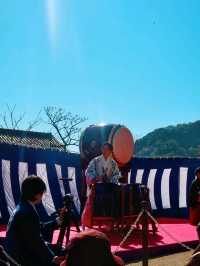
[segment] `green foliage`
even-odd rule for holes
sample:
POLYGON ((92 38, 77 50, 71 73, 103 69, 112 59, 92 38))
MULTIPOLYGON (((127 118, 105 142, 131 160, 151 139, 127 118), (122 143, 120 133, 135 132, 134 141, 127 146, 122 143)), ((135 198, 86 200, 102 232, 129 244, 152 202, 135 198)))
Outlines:
POLYGON ((193 123, 185 124, 179 124, 176 126, 169 126, 165 128, 156 129, 142 138, 137 140, 135 144, 136 146, 136 156, 147 157, 169 157, 173 156, 180 157, 184 156, 185 157, 200 157, 200 120, 193 123))

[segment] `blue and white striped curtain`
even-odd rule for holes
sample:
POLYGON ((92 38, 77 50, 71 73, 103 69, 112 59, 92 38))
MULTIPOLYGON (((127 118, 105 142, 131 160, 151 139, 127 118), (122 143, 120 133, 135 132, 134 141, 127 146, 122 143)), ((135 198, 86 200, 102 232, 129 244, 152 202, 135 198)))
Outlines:
MULTIPOLYGON (((80 212, 81 206, 80 199, 82 182, 80 158, 80 154, 68 154, 64 152, 49 150, 45 150, 14 146, 15 145, 0 145, 0 222, 7 222, 15 207, 18 204, 20 196, 20 187, 22 182, 28 175, 33 174, 37 175, 43 178, 47 186, 47 192, 44 197, 43 202, 39 209, 40 214, 44 219, 48 219, 49 215, 62 206, 62 198, 65 193, 72 193, 74 196, 74 203, 78 212, 80 212), (72 178, 72 182, 64 182, 59 178, 72 178)), ((155 213, 164 216, 187 217, 188 213, 188 194, 189 188, 194 177, 194 172, 195 168, 200 166, 200 159, 179 158, 159 159, 134 158, 131 163, 131 171, 129 175, 129 183, 141 183, 147 185, 150 190, 150 199, 152 207, 155 213)))
POLYGON ((200 159, 180 158, 157 159, 143 158, 134 158, 132 161, 132 166, 130 176, 130 182, 135 183, 144 184, 148 186, 150 190, 150 199, 152 208, 157 214, 166 216, 183 217, 187 218, 188 214, 188 195, 190 186, 193 179, 195 178, 194 173, 195 168, 200 167, 200 159))
POLYGON ((78 212, 80 212, 80 198, 79 193, 81 185, 81 177, 80 156, 77 154, 68 154, 64 152, 57 151, 26 148, 19 148, 18 146, 0 145, 0 216, 1 222, 7 222, 14 209, 18 203, 20 198, 20 189, 22 181, 29 175, 33 174, 42 177, 47 187, 47 191, 44 196, 42 205, 39 208, 40 215, 45 219, 59 208, 62 207, 62 197, 67 193, 72 193, 74 196, 74 203, 78 212), (60 180, 62 178, 72 178, 71 182, 60 180))

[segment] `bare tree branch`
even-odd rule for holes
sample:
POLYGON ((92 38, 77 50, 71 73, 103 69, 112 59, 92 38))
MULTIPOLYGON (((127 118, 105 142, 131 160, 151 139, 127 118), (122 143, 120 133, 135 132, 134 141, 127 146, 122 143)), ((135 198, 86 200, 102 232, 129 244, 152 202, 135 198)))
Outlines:
POLYGON ((78 146, 80 135, 81 129, 80 125, 87 120, 87 118, 72 114, 71 112, 67 112, 63 109, 50 106, 44 108, 44 110, 48 120, 47 123, 51 126, 52 126, 57 136, 63 144, 65 147, 66 152, 70 146, 78 146))
POLYGON ((32 130, 41 123, 42 119, 41 121, 41 114, 42 110, 40 110, 37 115, 35 119, 34 120, 29 122, 29 127, 28 125, 27 131, 31 131, 32 130))
POLYGON ((6 115, 5 114, 1 117, 3 117, 3 121, 7 129, 8 128, 9 128, 7 121, 6 115))
MULTIPOLYGON (((0 125, 2 128, 13 129, 23 129, 23 125, 22 125, 25 119, 25 112, 21 114, 17 115, 16 112, 16 105, 12 106, 12 107, 7 104, 6 106, 6 110, 4 113, 0 114, 0 125)), ((29 123, 28 128, 29 131, 40 124, 41 120, 40 116, 41 112, 41 110, 33 121, 29 123)))
POLYGON ((12 108, 11 109, 7 103, 8 114, 10 115, 10 120, 12 128, 16 128, 14 126, 13 116, 13 113, 16 107, 16 105, 12 106, 14 107, 12 108))
POLYGON ((25 114, 24 112, 22 115, 20 115, 18 119, 16 119, 14 118, 14 114, 12 115, 13 117, 13 129, 19 129, 20 127, 21 122, 24 120, 25 114))

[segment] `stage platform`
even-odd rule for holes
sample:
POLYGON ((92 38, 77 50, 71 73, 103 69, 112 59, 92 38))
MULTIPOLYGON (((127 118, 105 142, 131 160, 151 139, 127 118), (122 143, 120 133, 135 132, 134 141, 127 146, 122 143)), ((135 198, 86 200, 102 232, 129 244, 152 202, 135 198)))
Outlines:
MULTIPOLYGON (((159 218, 158 220, 162 227, 172 235, 177 241, 173 239, 165 232, 160 228, 155 236, 153 236, 152 232, 149 232, 149 254, 153 257, 180 251, 185 250, 176 242, 179 241, 191 246, 195 247, 198 243, 197 232, 195 227, 190 225, 187 220, 182 219, 168 218, 159 218)), ((142 236, 141 231, 133 231, 132 235, 128 239, 123 248, 118 249, 119 244, 123 237, 123 235, 116 232, 110 233, 105 229, 101 229, 107 234, 110 240, 112 246, 112 250, 114 253, 117 249, 117 254, 121 256, 125 261, 136 260, 142 258, 142 236)), ((0 228, 0 239, 2 243, 5 236, 5 226, 1 225, 0 228)), ((58 235, 58 231, 55 231, 53 242, 55 243, 58 235)), ((70 236, 72 237, 76 233, 73 228, 70 236)))

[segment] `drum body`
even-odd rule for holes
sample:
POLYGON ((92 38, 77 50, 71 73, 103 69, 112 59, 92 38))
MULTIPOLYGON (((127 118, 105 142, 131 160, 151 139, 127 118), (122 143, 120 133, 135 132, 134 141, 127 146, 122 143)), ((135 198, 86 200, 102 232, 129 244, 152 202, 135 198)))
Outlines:
POLYGON ((95 193, 93 209, 93 213, 94 217, 111 217, 116 218, 120 216, 120 207, 119 209, 120 203, 120 191, 118 185, 110 183, 97 183, 95 186, 95 193))
POLYGON ((141 209, 141 202, 142 198, 141 195, 140 184, 124 184, 123 187, 121 196, 122 198, 122 206, 121 208, 123 213, 122 216, 127 216, 137 214, 141 209))
POLYGON ((104 126, 92 125, 85 129, 81 136, 80 141, 80 150, 81 158, 86 164, 95 157, 101 154, 101 150, 103 143, 108 142, 113 145, 113 156, 119 166, 123 166, 128 163, 131 159, 133 155, 134 151, 134 144, 133 137, 129 129, 121 125, 108 124, 104 126))
POLYGON ((93 210, 93 217, 103 217, 122 218, 125 216, 136 215, 141 209, 141 203, 142 197, 140 188, 140 184, 124 184, 118 185, 110 183, 111 184, 105 183, 97 183, 95 186, 95 192, 93 210))

